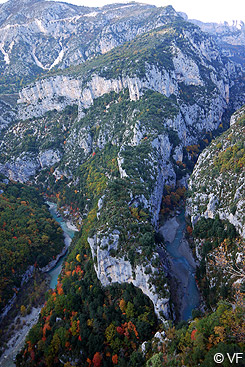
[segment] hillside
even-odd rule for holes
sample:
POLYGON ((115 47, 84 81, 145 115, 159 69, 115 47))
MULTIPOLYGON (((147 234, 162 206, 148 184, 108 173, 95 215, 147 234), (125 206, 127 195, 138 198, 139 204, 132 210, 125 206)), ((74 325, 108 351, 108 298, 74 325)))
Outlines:
POLYGON ((25 346, 17 358, 17 367, 62 366, 160 366, 163 358, 166 366, 204 366, 219 343, 224 350, 240 352, 243 347, 240 335, 242 276, 225 272, 231 268, 240 274, 242 265, 243 203, 242 187, 244 158, 242 110, 232 118, 232 126, 227 130, 232 113, 244 104, 244 75, 241 63, 221 50, 219 40, 187 20, 170 6, 161 8, 137 3, 107 5, 101 8, 78 7, 70 4, 40 0, 15 2, 11 0, 0 7, 1 31, 5 41, 0 46, 2 52, 1 107, 3 112, 0 146, 0 172, 8 177, 14 185, 28 184, 56 201, 59 210, 69 216, 79 229, 70 248, 55 289, 50 291, 37 323, 30 331, 25 346), (193 320, 173 326, 180 317, 181 298, 188 289, 180 290, 182 284, 175 276, 174 262, 167 250, 168 244, 158 230, 162 224, 171 223, 178 227, 177 215, 184 204, 187 190, 186 203, 190 221, 181 231, 183 258, 191 258, 192 266, 185 271, 191 274, 198 298, 201 291, 202 301, 198 310, 193 310, 193 320), (234 321, 234 326, 222 317, 222 311, 234 321), (159 346, 154 336, 161 339, 159 346))
POLYGON ((0 85, 0 93, 14 93, 21 89, 23 85, 54 68, 64 68, 81 63, 99 54, 103 54, 117 46, 133 39, 138 35, 169 22, 168 16, 170 12, 163 9, 159 11, 155 6, 131 4, 116 4, 99 8, 93 8, 78 6, 62 2, 44 1, 46 0, 32 1, 14 0, 0 5, 0 34, 2 40, 0 46, 0 68, 1 72, 0 85))
POLYGON ((62 232, 55 221, 52 219, 47 207, 42 197, 35 189, 22 184, 12 183, 1 177, 0 188, 0 206, 1 210, 0 217, 1 232, 0 237, 0 267, 1 271, 0 278, 0 298, 1 314, 4 312, 9 300, 17 293, 32 274, 35 268, 43 268, 59 254, 64 246, 62 232))
POLYGON ((154 238, 154 230, 157 226, 164 184, 174 185, 189 172, 181 162, 184 157, 184 146, 189 147, 188 152, 195 151, 199 139, 218 127, 229 102, 229 73, 212 40, 196 27, 186 22, 173 11, 174 22, 138 37, 133 41, 81 65, 44 77, 21 91, 18 103, 19 120, 4 133, 1 145, 1 171, 13 179, 23 181, 33 179, 45 189, 57 194, 61 203, 71 204, 79 209, 84 218, 82 236, 84 245, 90 246, 97 275, 103 285, 118 282, 131 282, 143 290, 153 302, 158 316, 169 318, 171 313, 169 303, 169 292, 166 279, 159 276, 159 259, 154 238))
POLYGON ((227 299, 239 298, 240 292, 244 292, 244 177, 244 126, 245 116, 243 107, 231 117, 231 127, 224 133, 213 141, 200 155, 189 182, 189 195, 186 209, 191 219, 194 229, 193 234, 195 239, 194 244, 196 255, 200 262, 200 266, 197 272, 197 277, 207 303, 211 306, 215 305, 220 298, 227 299))
POLYGON ((195 224, 199 216, 214 219, 217 214, 221 220, 227 220, 235 226, 240 235, 244 238, 245 234, 244 209, 244 142, 244 132, 245 110, 244 107, 234 115, 231 120, 231 127, 217 139, 212 142, 208 148, 203 151, 199 157, 189 183, 190 197, 187 202, 188 212, 190 214, 192 223, 195 224))
POLYGON ((212 35, 220 46, 223 54, 230 57, 234 61, 244 66, 244 54, 243 50, 245 43, 245 27, 243 21, 233 21, 232 25, 227 22, 216 24, 218 23, 204 23, 197 20, 189 20, 193 23, 199 26, 203 31, 208 33, 212 35))

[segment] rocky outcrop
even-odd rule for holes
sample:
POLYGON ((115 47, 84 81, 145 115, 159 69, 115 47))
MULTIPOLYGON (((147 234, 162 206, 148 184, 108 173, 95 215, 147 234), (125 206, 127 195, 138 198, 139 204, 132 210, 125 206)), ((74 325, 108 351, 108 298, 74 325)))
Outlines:
POLYGON ((179 226, 179 224, 176 219, 176 217, 175 217, 168 219, 164 224, 164 225, 159 228, 159 231, 163 237, 165 241, 172 243, 173 242, 176 235, 177 230, 179 226))
MULTIPOLYGON (((112 233, 107 236, 102 236, 99 232, 92 238, 88 238, 88 243, 89 243, 94 261, 94 267, 98 278, 104 287, 112 283, 133 283, 135 286, 140 288, 153 302, 156 314, 164 321, 164 318, 168 319, 170 315, 169 302, 169 297, 164 298, 158 295, 155 287, 152 283, 151 275, 145 270, 150 268, 152 273, 158 270, 153 267, 149 261, 145 266, 141 265, 137 265, 134 269, 129 261, 125 261, 124 258, 110 256, 111 249, 115 251, 118 249, 119 231, 114 230, 112 233)), ((166 283, 165 293, 168 295, 168 287, 166 283)), ((159 256, 156 253, 155 256, 159 256)))
POLYGON ((39 170, 46 167, 51 167, 56 163, 60 161, 60 155, 59 151, 55 151, 51 149, 41 152, 37 155, 28 153, 23 153, 18 157, 7 162, 8 163, 2 164, 0 162, 0 171, 5 175, 12 180, 21 182, 25 182, 34 177, 39 170))
POLYGON ((31 177, 35 175, 37 171, 40 167, 40 165, 38 161, 34 155, 22 153, 18 158, 14 159, 11 160, 5 164, 0 164, 0 172, 7 176, 10 179, 15 181, 24 182, 28 181, 31 177))
POLYGON ((154 151, 156 155, 152 157, 152 165, 157 167, 155 174, 155 183, 153 191, 151 194, 149 202, 149 209, 151 212, 153 217, 152 221, 155 227, 158 222, 163 190, 165 184, 176 185, 176 175, 173 167, 170 161, 172 147, 169 140, 168 135, 159 135, 158 138, 153 140, 152 145, 154 151))
POLYGON ((146 80, 142 80, 137 77, 131 77, 127 76, 116 79, 107 79, 96 74, 92 76, 90 81, 84 85, 82 80, 66 76, 60 76, 44 79, 37 82, 32 86, 24 88, 20 93, 20 97, 18 101, 19 107, 19 118, 24 119, 41 116, 46 112, 55 109, 59 111, 63 110, 68 105, 75 104, 79 104, 80 117, 83 116, 83 109, 90 107, 95 99, 113 91, 118 93, 124 89, 128 88, 131 101, 138 100, 142 94, 144 89, 153 89, 167 96, 175 92, 177 88, 170 87, 169 75, 167 77, 153 66, 146 76, 146 80))
POLYGON ((204 84, 201 78, 199 71, 199 69, 196 63, 186 55, 184 55, 182 51, 180 49, 176 48, 175 52, 175 56, 173 58, 173 62, 178 81, 182 82, 183 81, 186 85, 190 85, 203 86, 204 84))
POLYGON ((213 141, 210 146, 202 152, 199 158, 189 182, 189 187, 190 197, 187 201, 187 214, 189 214, 194 225, 201 216, 214 219, 217 214, 221 220, 227 220, 233 224, 242 237, 245 237, 244 208, 245 204, 244 195, 244 142, 242 137, 244 136, 244 116, 245 110, 244 107, 235 113, 231 118, 231 128, 225 132, 222 136, 213 141))
POLYGON ((16 115, 16 111, 13 107, 13 106, 1 99, 0 100, 0 131, 5 128, 12 122, 16 121, 17 116, 16 115))
MULTIPOLYGON (((95 99, 113 91, 117 93, 128 87, 130 100, 138 100, 142 95, 144 90, 153 90, 168 96, 170 92, 166 88, 166 84, 161 83, 161 90, 159 87, 159 76, 155 75, 155 80, 150 72, 144 81, 138 78, 124 77, 117 79, 108 80, 95 74, 85 88, 82 87, 82 81, 72 79, 68 77, 58 77, 37 82, 35 85, 24 89, 20 92, 19 105, 19 118, 24 119, 42 116, 44 113, 54 109, 61 112, 67 105, 78 104, 78 120, 84 116, 84 108, 89 108, 95 99)), ((183 104, 179 106, 180 112, 165 121, 166 126, 177 131, 180 139, 183 141, 184 145, 192 144, 196 142, 198 134, 205 128, 207 131, 215 129, 221 121, 222 116, 227 104, 225 99, 222 95, 218 95, 211 99, 208 111, 197 103, 193 105, 183 104), (189 132, 191 129, 197 132, 194 134, 189 132)), ((91 142, 82 135, 81 143, 86 155, 91 151, 91 142)), ((135 145, 140 139, 135 130, 133 139, 130 144, 135 145)), ((142 127, 140 134, 144 134, 142 127)))
MULTIPOLYGON (((91 75, 91 80, 84 83, 82 79, 76 78, 72 76, 56 76, 38 81, 33 85, 22 90, 18 101, 19 118, 24 119, 41 116, 46 112, 53 110, 62 111, 67 105, 78 104, 78 120, 84 116, 84 109, 88 109, 93 104, 94 100, 113 91, 117 93, 125 89, 129 90, 130 100, 134 101, 139 99, 146 90, 152 90, 160 93, 168 97, 173 94, 182 100, 182 92, 179 83, 200 87, 204 85, 205 81, 201 78, 198 66, 190 57, 185 56, 179 49, 177 54, 173 59, 175 69, 170 72, 155 66, 146 64, 146 73, 144 78, 126 76, 122 76, 116 79, 107 79, 97 74, 91 75)), ((217 88, 217 92, 204 98, 209 98, 209 108, 208 110, 199 103, 189 104, 185 102, 180 104, 180 113, 165 121, 168 126, 177 130, 180 138, 185 140, 187 144, 193 142, 194 138, 188 135, 189 126, 193 126, 198 131, 215 129, 221 121, 222 115, 229 101, 229 83, 226 76, 221 82, 213 75, 213 83, 217 88)))
POLYGON ((38 159, 40 163, 41 168, 47 167, 51 167, 52 166, 56 163, 60 161, 61 157, 61 155, 59 151, 55 151, 55 150, 50 149, 39 153, 38 159))

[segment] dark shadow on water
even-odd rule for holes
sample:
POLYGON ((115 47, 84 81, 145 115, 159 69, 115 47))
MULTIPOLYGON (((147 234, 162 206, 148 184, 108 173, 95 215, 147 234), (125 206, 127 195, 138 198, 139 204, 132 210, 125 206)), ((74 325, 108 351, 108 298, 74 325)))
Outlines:
POLYGON ((184 211, 182 211, 176 218, 179 224, 174 241, 171 243, 167 242, 166 250, 171 257, 173 265, 174 266, 181 268, 188 273, 188 284, 187 288, 183 290, 184 294, 184 298, 183 301, 184 307, 181 314, 181 320, 188 320, 192 314, 192 310, 199 306, 200 298, 198 289, 196 284, 195 275, 195 269, 188 261, 179 251, 179 247, 185 230, 186 224, 185 220, 184 211))

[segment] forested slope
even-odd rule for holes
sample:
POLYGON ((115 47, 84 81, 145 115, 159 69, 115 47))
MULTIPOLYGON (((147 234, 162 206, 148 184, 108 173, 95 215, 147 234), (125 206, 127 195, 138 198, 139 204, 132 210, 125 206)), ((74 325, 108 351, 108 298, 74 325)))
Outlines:
POLYGON ((38 192, 36 189, 23 184, 12 183, 1 177, 0 188, 0 224, 1 228, 0 237, 0 305, 2 310, 12 296, 17 293, 23 281, 23 274, 27 280, 32 275, 33 267, 41 268, 45 266, 59 254, 64 246, 62 230, 52 218, 42 196, 38 192))

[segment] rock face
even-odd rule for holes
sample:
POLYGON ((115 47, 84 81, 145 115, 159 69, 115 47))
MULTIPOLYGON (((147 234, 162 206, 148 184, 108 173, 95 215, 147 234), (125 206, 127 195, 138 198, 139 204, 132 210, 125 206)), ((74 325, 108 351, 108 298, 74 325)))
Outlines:
MULTIPOLYGON (((133 3, 129 4, 116 4, 99 8, 91 8, 83 6, 77 6, 63 2, 39 1, 14 1, 10 0, 0 6, 0 67, 6 79, 11 78, 16 80, 15 90, 19 89, 20 85, 18 79, 23 77, 29 81, 34 79, 38 74, 49 71, 57 66, 63 69, 72 65, 77 65, 99 54, 104 54, 117 46, 133 39, 140 34, 163 25, 178 16, 170 6, 169 10, 165 8, 158 9, 154 6, 143 4, 139 6, 133 3)), ((11 90, 3 78, 0 88, 11 90)))
POLYGON ((5 101, 0 99, 0 131, 6 128, 8 124, 15 121, 17 117, 16 114, 16 110, 10 104, 5 101))
POLYGON ((199 158, 189 182, 190 197, 187 202, 187 212, 190 216, 193 224, 202 216, 214 219, 217 214, 221 220, 227 220, 234 225, 241 236, 245 237, 244 208, 245 204, 244 197, 244 127, 245 109, 244 107, 231 116, 231 128, 218 138, 207 148, 202 152, 199 158))
POLYGON ((30 178, 31 177, 35 175, 37 171, 40 166, 38 162, 35 158, 35 157, 29 154, 23 154, 19 157, 18 157, 14 160, 9 161, 9 162, 4 165, 0 164, 0 168, 1 172, 7 176, 12 180, 21 182, 25 182, 29 180, 30 178))
POLYGON ((177 222, 176 217, 173 217, 166 221, 163 226, 159 228, 159 232, 161 233, 165 240, 171 243, 172 243, 176 235, 176 232, 179 226, 179 223, 177 222))
MULTIPOLYGON (((213 45, 206 44, 200 57, 201 64, 206 64, 206 75, 200 75, 200 64, 194 61, 194 57, 189 57, 185 55, 177 48, 172 52, 177 54, 173 58, 173 69, 169 70, 145 63, 145 74, 143 78, 136 76, 122 75, 115 79, 108 79, 95 73, 91 74, 88 81, 84 81, 82 77, 75 77, 71 74, 66 76, 57 76, 43 79, 30 86, 25 88, 20 91, 18 102, 19 118, 26 119, 41 116, 48 111, 53 110, 62 111, 67 105, 77 104, 79 112, 78 119, 84 117, 84 109, 87 109, 94 104, 95 99, 112 92, 118 93, 123 90, 128 89, 130 100, 133 101, 139 100, 145 90, 152 90, 161 94, 169 98, 171 95, 175 95, 179 101, 179 113, 175 116, 165 121, 167 125, 177 131, 180 138, 187 145, 196 141, 194 136, 188 132, 191 125, 199 134, 204 128, 207 130, 212 130, 217 127, 221 120, 224 111, 227 107, 229 102, 229 97, 230 77, 225 65, 223 65, 222 79, 218 80, 220 77, 215 70, 210 71, 206 59, 207 54, 214 59, 218 55, 213 56, 213 45), (182 90, 182 82, 184 87, 191 86, 195 91, 195 95, 196 102, 188 103, 185 95, 182 90), (207 91, 200 96, 201 88, 208 87, 206 78, 211 77, 214 90, 209 96, 207 91), (202 105, 203 99, 208 100, 209 106, 208 110, 202 105), (200 103, 197 100, 201 98, 200 103)), ((190 37, 190 42, 193 41, 190 37)))
POLYGON ((60 161, 61 158, 60 155, 59 151, 55 151, 51 149, 44 151, 40 153, 39 158, 41 168, 53 166, 55 164, 60 161))
MULTIPOLYGON (((151 276, 147 273, 146 268, 152 272, 155 270, 149 261, 146 266, 138 265, 134 268, 133 268, 129 261, 126 261, 122 258, 109 256, 111 249, 117 250, 118 246, 119 235, 119 231, 113 231, 115 232, 107 237, 98 238, 99 233, 92 238, 88 238, 89 243, 94 261, 95 261, 94 267, 98 277, 104 287, 112 283, 125 283, 123 282, 132 283, 137 287, 138 287, 152 300, 157 314, 159 318, 168 319, 170 316, 169 297, 164 298, 160 296, 157 293, 156 289, 152 283, 151 276)), ((166 295, 168 296, 168 289, 166 283, 165 288, 166 295)))
POLYGON ((216 24, 218 23, 204 23, 200 21, 196 20, 189 20, 193 23, 199 26, 203 31, 211 34, 216 40, 219 44, 224 55, 229 55, 233 61, 237 62, 245 66, 245 61, 244 57, 243 48, 245 45, 245 26, 243 21, 233 21, 232 25, 227 22, 216 24))
POLYGON ((59 111, 65 108, 65 106, 72 104, 78 104, 80 112, 85 108, 89 108, 95 99, 113 91, 117 93, 128 87, 130 98, 133 101, 138 100, 143 93, 143 89, 151 89, 168 96, 177 92, 177 85, 173 84, 166 72, 162 74, 156 67, 152 66, 146 75, 146 79, 141 80, 137 77, 132 78, 128 76, 117 79, 106 79, 96 74, 91 76, 91 80, 84 86, 81 80, 70 77, 63 76, 59 76, 49 79, 44 79, 36 83, 32 86, 25 88, 20 92, 20 97, 18 101, 19 107, 19 118, 24 119, 41 116, 46 112, 55 109, 59 111))

